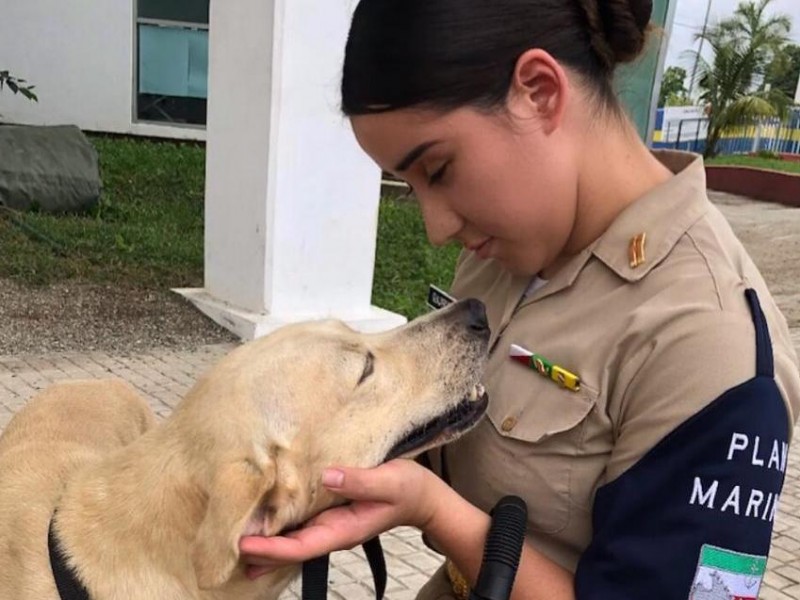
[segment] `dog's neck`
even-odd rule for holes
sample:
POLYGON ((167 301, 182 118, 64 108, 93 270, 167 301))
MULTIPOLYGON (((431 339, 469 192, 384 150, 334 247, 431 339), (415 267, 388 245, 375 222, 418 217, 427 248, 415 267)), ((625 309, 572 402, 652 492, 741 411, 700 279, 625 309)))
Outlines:
MULTIPOLYGON (((195 577, 191 556, 194 540, 205 513, 208 502, 207 492, 201 482, 192 478, 193 469, 187 469, 186 450, 177 444, 171 420, 153 429, 133 443, 98 463, 88 466, 70 480, 58 505, 55 524, 56 532, 72 566, 78 566, 79 577, 95 599, 157 597, 164 599, 250 597, 256 590, 239 572, 227 586, 216 591, 198 594, 194 585, 195 577), (96 529, 86 531, 86 524, 94 525, 96 529)), ((266 598, 263 588, 283 588, 282 581, 294 573, 281 573, 263 579, 259 598, 266 598)))
MULTIPOLYGON (((203 515, 201 511, 206 499, 197 497, 203 493, 194 482, 185 479, 186 472, 177 467, 177 461, 183 460, 182 448, 171 447, 167 423, 155 428, 130 445, 94 464, 88 465, 69 481, 57 509, 56 532, 72 563, 81 566, 83 583, 100 597, 107 597, 106 586, 129 581, 131 586, 136 586, 137 573, 180 573, 192 567, 188 557, 176 556, 172 550, 177 547, 191 548, 192 536, 203 515), (87 523, 96 525, 96 532, 84 530, 87 523), (149 563, 160 565, 156 570, 148 568, 149 563), (86 580, 87 576, 98 580, 86 580)), ((131 598, 142 593, 132 589, 131 598)))

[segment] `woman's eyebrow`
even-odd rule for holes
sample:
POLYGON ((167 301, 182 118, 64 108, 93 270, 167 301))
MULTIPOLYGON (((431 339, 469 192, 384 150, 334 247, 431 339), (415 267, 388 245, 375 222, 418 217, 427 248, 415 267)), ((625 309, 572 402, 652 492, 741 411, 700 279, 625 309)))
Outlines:
POLYGON ((417 146, 412 150, 399 162, 395 168, 396 172, 400 173, 405 171, 429 149, 438 144, 442 143, 442 140, 435 140, 422 143, 417 146))

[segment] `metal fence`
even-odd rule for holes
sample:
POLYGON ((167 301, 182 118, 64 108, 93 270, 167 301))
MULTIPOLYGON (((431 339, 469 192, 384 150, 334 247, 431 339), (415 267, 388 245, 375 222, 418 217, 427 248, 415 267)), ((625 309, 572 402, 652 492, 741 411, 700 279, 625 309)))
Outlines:
MULTIPOLYGON (((777 154, 800 154, 800 107, 792 110, 786 119, 770 118, 743 122, 724 131, 717 147, 719 154, 743 154, 763 152, 769 152, 777 154)), ((653 139, 651 145, 655 148, 666 148, 686 150, 701 153, 705 150, 708 125, 708 121, 699 107, 691 107, 678 110, 659 109, 653 139)))

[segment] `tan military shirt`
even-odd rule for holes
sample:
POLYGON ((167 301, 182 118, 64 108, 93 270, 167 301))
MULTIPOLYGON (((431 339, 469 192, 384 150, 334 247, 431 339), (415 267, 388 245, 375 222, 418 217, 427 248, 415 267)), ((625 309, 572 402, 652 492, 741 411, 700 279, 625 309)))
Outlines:
MULTIPOLYGON (((484 379, 491 399, 487 418, 474 431, 444 450, 451 485, 469 500, 487 512, 504 494, 517 494, 528 502, 530 543, 555 561, 572 571, 592 538, 591 513, 596 490, 625 472, 665 436, 727 390, 755 376, 755 330, 744 292, 750 286, 758 292, 769 326, 775 357, 775 377, 785 401, 791 424, 800 417, 800 376, 788 329, 759 272, 717 208, 707 198, 703 159, 687 153, 660 153, 657 157, 677 175, 628 207, 599 239, 568 263, 546 285, 524 297, 531 280, 513 277, 493 261, 482 261, 469 252, 462 256, 451 291, 456 298, 477 297, 486 303, 494 346, 484 379), (517 344, 580 376, 580 391, 571 391, 508 358, 511 344, 517 344), (638 267, 632 261, 631 240, 646 233, 638 267)), ((433 455, 434 466, 440 470, 440 455, 433 455)))

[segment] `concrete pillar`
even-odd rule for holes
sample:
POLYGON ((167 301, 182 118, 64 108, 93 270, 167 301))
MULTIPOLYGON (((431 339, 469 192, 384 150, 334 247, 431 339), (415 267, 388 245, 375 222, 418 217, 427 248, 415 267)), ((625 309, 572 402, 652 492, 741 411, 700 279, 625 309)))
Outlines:
POLYGON ((290 322, 330 317, 342 319, 357 329, 373 332, 403 324, 405 317, 371 306, 381 172, 358 147, 346 119, 339 113, 339 90, 345 41, 356 0, 227 0, 211 3, 205 242, 205 288, 179 291, 212 318, 244 339, 256 338, 290 322))

